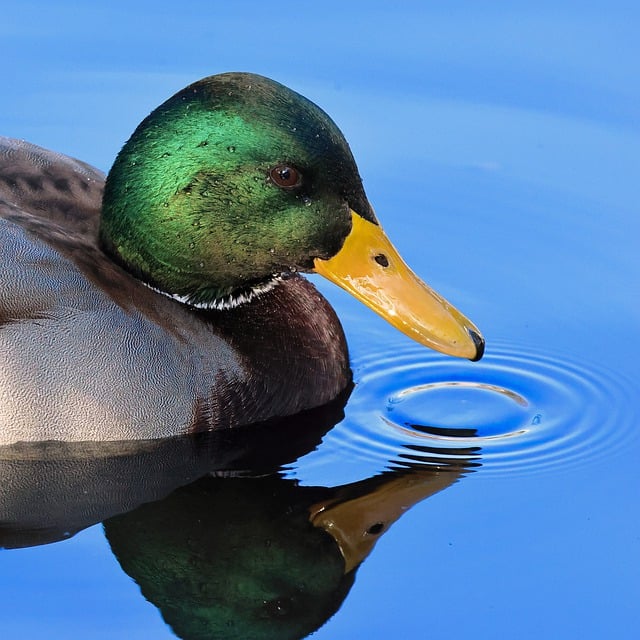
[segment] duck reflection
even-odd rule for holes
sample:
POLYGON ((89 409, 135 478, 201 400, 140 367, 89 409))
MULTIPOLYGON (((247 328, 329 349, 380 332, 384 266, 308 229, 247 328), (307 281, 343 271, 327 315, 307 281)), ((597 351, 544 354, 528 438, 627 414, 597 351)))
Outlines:
POLYGON ((34 443, 0 448, 0 546, 13 547, 42 544, 64 539, 101 520, 112 550, 123 569, 137 582, 144 597, 157 607, 176 635, 187 640, 218 638, 266 639, 305 638, 336 612, 353 585, 358 568, 390 526, 413 505, 450 486, 477 465, 478 449, 403 448, 382 474, 338 487, 304 486, 281 475, 281 466, 314 449, 328 429, 341 419, 346 395, 337 402, 274 424, 153 442, 72 444, 34 443))
POLYGON ((392 471, 358 482, 334 488, 300 486, 297 482, 274 474, 262 478, 206 476, 176 491, 166 498, 105 521, 105 533, 123 569, 138 583, 144 596, 159 608, 165 620, 179 637, 191 640, 203 638, 274 638, 302 638, 319 627, 336 612, 354 583, 356 571, 382 534, 412 505, 453 484, 465 471, 458 464, 438 469, 420 468, 392 471))
POLYGON ((46 544, 68 538, 83 529, 118 514, 129 511, 144 503, 159 500, 177 488, 187 484, 210 472, 252 469, 253 473, 266 473, 311 451, 320 443, 324 434, 344 417, 343 409, 352 388, 348 388, 331 403, 284 419, 246 427, 208 432, 160 440, 112 442, 24 442, 0 447, 0 547, 13 548, 46 544))

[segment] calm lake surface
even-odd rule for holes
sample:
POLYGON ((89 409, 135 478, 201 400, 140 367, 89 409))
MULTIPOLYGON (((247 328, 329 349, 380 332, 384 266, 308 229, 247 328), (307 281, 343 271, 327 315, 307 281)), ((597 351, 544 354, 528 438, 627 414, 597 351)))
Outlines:
POLYGON ((524 9, 500 2, 488 10, 468 1, 431 9, 412 1, 396 9, 374 2, 367 9, 330 2, 317 6, 254 3, 98 4, 27 2, 4 9, 0 35, 3 91, 0 132, 61 151, 106 170, 135 125, 153 108, 192 80, 221 71, 247 70, 273 77, 312 99, 332 115, 350 142, 368 194, 389 236, 414 270, 473 319, 487 338, 486 357, 477 364, 446 358, 410 342, 342 291, 313 279, 338 312, 349 339, 355 383, 351 396, 324 411, 298 417, 267 438, 179 440, 126 450, 43 446, 12 457, 0 453, 0 519, 4 545, 23 548, 0 550, 0 635, 4 638, 301 638, 315 631, 313 638, 636 638, 640 621, 640 395, 640 252, 640 90, 637 82, 640 12, 632 3, 535 3, 524 9))

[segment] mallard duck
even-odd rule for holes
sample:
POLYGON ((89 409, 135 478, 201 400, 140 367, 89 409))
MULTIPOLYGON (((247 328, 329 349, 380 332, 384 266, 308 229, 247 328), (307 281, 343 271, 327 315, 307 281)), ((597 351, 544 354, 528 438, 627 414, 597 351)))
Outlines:
POLYGON ((227 73, 202 79, 178 92, 146 117, 120 151, 105 181, 102 173, 86 164, 21 141, 0 138, 0 443, 28 440, 113 440, 146 439, 255 423, 327 403, 351 382, 348 355, 342 327, 330 305, 299 272, 317 272, 343 287, 417 341, 449 354, 475 360, 482 356, 483 340, 475 326, 410 272, 385 235, 367 199, 349 146, 334 122, 315 104, 275 81, 248 73, 227 73))

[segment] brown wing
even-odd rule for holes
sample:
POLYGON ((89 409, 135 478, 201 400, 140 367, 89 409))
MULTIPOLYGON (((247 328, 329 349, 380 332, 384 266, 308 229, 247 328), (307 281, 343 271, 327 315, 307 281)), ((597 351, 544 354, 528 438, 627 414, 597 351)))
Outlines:
POLYGON ((16 211, 33 218, 34 223, 39 220, 51 225, 55 224, 68 233, 81 235, 91 242, 95 241, 99 222, 99 216, 105 177, 103 173, 87 164, 60 154, 42 148, 24 141, 0 137, 0 208, 1 214, 15 215, 16 211))

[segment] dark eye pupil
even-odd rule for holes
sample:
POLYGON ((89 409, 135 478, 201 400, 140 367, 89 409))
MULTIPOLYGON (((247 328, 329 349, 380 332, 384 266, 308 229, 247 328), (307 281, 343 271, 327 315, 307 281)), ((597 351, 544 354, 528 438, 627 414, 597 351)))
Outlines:
POLYGON ((300 175, 296 169, 292 167, 284 165, 279 165, 270 170, 270 174, 271 180, 278 186, 282 188, 292 188, 297 186, 300 182, 300 175))

